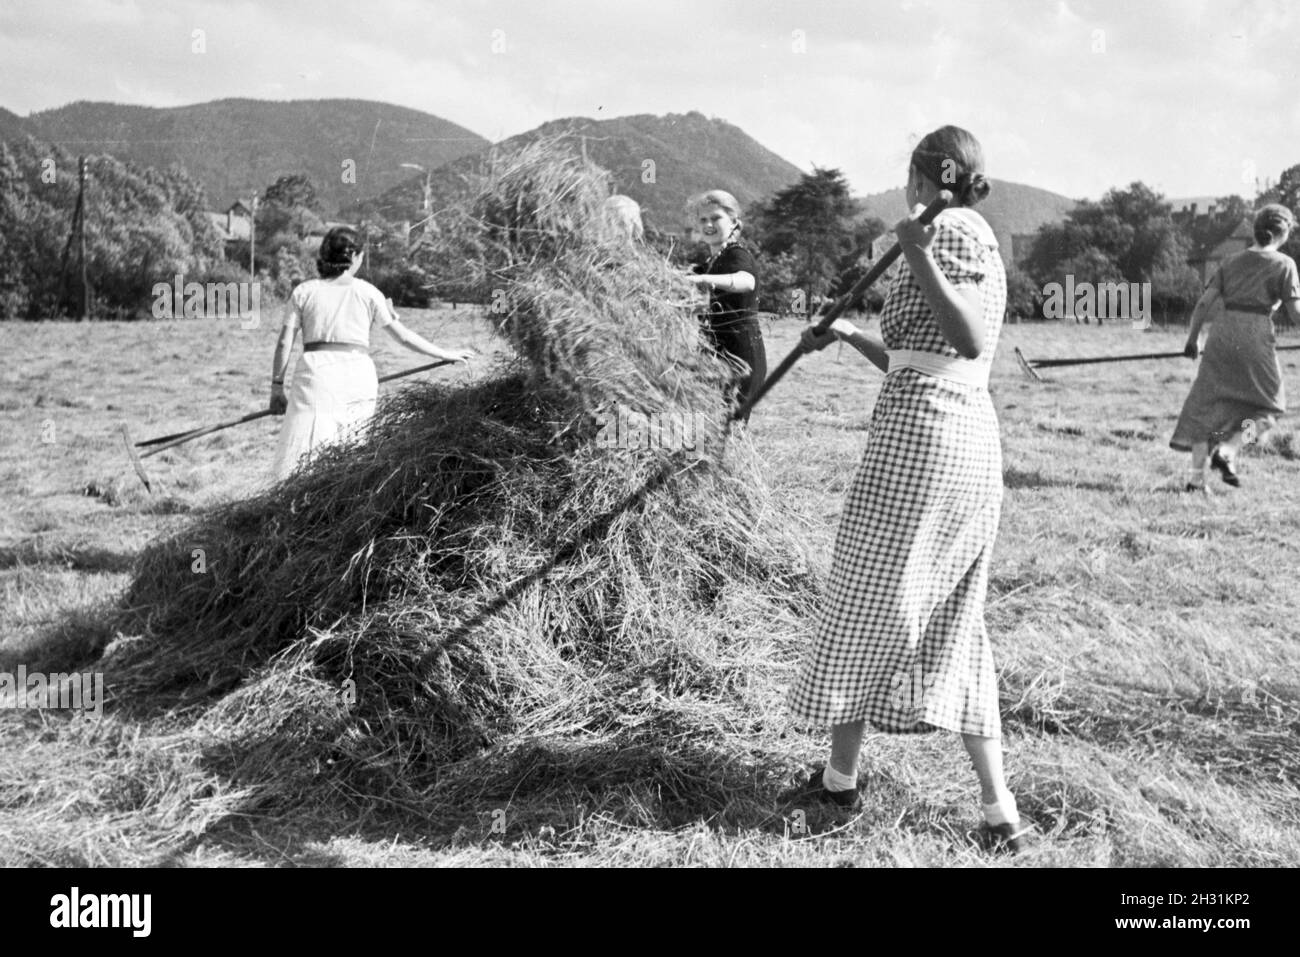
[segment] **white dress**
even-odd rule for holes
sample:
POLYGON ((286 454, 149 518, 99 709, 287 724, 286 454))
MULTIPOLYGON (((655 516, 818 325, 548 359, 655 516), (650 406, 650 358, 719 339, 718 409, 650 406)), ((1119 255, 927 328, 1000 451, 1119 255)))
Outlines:
MULTIPOLYGON (((362 433, 375 408, 378 386, 376 370, 368 353, 347 351, 304 351, 295 368, 274 462, 274 475, 278 482, 309 460, 312 452, 324 444, 353 438, 362 433)), ((304 343, 341 342, 369 348, 371 326, 388 326, 392 320, 385 298, 377 288, 362 279, 346 276, 328 280, 308 280, 294 289, 285 328, 300 327, 304 343)))

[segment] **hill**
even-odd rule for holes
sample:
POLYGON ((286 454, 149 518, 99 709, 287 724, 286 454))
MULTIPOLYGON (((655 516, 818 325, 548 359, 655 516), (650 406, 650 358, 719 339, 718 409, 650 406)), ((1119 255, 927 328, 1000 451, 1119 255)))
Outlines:
MULTIPOLYGON (((1043 224, 1059 222, 1077 205, 1076 201, 1050 191, 1007 181, 991 179, 992 189, 989 197, 977 207, 991 225, 999 240, 1001 253, 1005 262, 1012 260, 1012 238, 1014 234, 1035 233, 1043 224)), ((904 189, 897 188, 857 199, 863 216, 875 215, 891 226, 905 213, 904 189)))
MULTIPOLYGON (((633 197, 643 208, 647 224, 666 231, 680 231, 683 205, 690 195, 711 188, 723 188, 735 195, 744 208, 799 179, 803 171, 769 150, 733 124, 692 112, 662 116, 640 115, 604 120, 573 118, 552 121, 504 141, 501 146, 513 149, 540 138, 568 132, 584 145, 590 159, 612 172, 617 190, 633 197)), ((421 208, 423 177, 418 176, 356 207, 356 212, 375 211, 393 220, 416 219, 421 208)), ((454 200, 466 176, 487 153, 483 150, 472 156, 466 156, 435 172, 431 179, 433 210, 454 200)))
POLYGON ((363 100, 312 100, 277 102, 242 99, 227 99, 181 107, 159 108, 82 101, 22 118, 0 110, 0 138, 24 131, 74 152, 106 153, 161 169, 176 162, 204 186, 210 205, 221 209, 237 198, 259 192, 284 174, 305 173, 316 187, 324 211, 330 215, 359 195, 378 194, 411 175, 400 163, 417 163, 431 169, 486 146, 487 140, 449 121, 412 109, 363 100), (343 183, 343 161, 355 162, 356 184, 343 183))
POLYGON ((18 139, 27 134, 35 135, 26 120, 0 106, 0 142, 18 139))

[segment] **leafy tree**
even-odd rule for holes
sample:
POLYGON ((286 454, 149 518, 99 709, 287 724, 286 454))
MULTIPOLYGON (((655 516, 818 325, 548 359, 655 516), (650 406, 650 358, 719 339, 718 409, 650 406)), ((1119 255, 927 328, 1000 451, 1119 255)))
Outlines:
MULTIPOLYGON (((428 306, 438 284, 434 276, 420 264, 422 246, 408 247, 408 237, 400 227, 380 219, 364 222, 360 228, 366 247, 366 258, 360 275, 378 288, 399 307, 424 308, 428 306)), ((456 300, 460 289, 444 286, 441 291, 451 293, 446 298, 456 300)))
POLYGON ((806 292, 799 285, 799 258, 793 250, 788 250, 775 255, 767 254, 762 256, 760 267, 762 272, 757 303, 757 307, 760 311, 773 313, 779 316, 794 315, 799 318, 807 318, 812 311, 806 292))
POLYGON ((778 257, 788 253, 794 256, 794 286, 804 291, 807 303, 829 291, 846 256, 854 252, 855 244, 855 227, 852 219, 856 211, 847 182, 840 170, 815 168, 812 174, 804 174, 799 182, 779 192, 759 208, 756 215, 761 250, 767 257, 778 257))
POLYGON ((1215 216, 1231 221, 1235 224, 1251 214, 1252 210, 1250 204, 1242 197, 1238 195, 1217 197, 1215 204, 1215 216))
POLYGON ((1098 202, 1082 201, 1063 222, 1041 228, 1024 263, 1025 270, 1040 284, 1063 281, 1066 274, 1073 274, 1076 282, 1149 281, 1156 271, 1172 269, 1185 262, 1190 250, 1190 242, 1173 220, 1171 209, 1162 196, 1140 182, 1135 182, 1126 189, 1112 189, 1098 202), (1098 273, 1078 272, 1097 268, 1098 273))
MULTIPOLYGON (((172 280, 175 275, 204 269, 218 249, 213 233, 195 208, 202 198, 197 186, 178 170, 160 171, 121 162, 111 156, 89 157, 85 214, 86 270, 94 314, 128 317, 147 313, 155 283, 172 280)), ((79 310, 81 297, 75 245, 69 251, 68 240, 78 193, 78 159, 62 149, 27 138, 0 145, 0 236, 5 237, 0 257, 4 270, 0 286, 0 318, 41 318, 79 310)))
POLYGON ((299 207, 319 213, 320 208, 315 187, 304 174, 292 174, 280 177, 264 191, 262 199, 265 204, 276 205, 287 208, 299 207))
POLYGON ((1013 264, 1007 267, 1006 273, 1007 283, 1007 315, 1021 320, 1040 318, 1043 296, 1040 288, 1028 274, 1013 264))
MULTIPOLYGON (((834 299, 850 292, 855 284, 868 272, 872 265, 871 253, 874 241, 890 229, 879 217, 868 216, 860 220, 853 227, 853 249, 842 258, 837 266, 838 278, 830 288, 829 295, 834 299)), ((882 283, 878 283, 849 305, 849 309, 861 312, 877 312, 883 305, 884 295, 882 283)))
MULTIPOLYGON (((257 236, 276 237, 277 241, 268 244, 265 249, 266 262, 273 261, 284 241, 283 237, 291 236, 301 240, 322 226, 315 188, 305 175, 293 174, 280 177, 265 190, 256 213, 257 236)), ((263 256, 262 241, 257 241, 259 264, 263 256)))
POLYGON ((1203 290, 1199 274, 1186 263, 1156 270, 1151 279, 1152 285, 1152 311, 1159 314, 1161 324, 1167 324, 1171 311, 1181 320, 1189 316, 1203 290))
POLYGON ((142 173, 146 181, 160 189, 168 196, 172 210, 184 218, 189 228, 192 251, 198 260, 208 263, 215 263, 224 257, 223 241, 207 214, 209 206, 206 194, 202 185, 189 177, 183 167, 173 164, 165 169, 145 168, 142 173))
MULTIPOLYGON (((1087 282, 1098 284, 1122 282, 1126 280, 1116 260, 1110 255, 1100 249, 1093 247, 1086 247, 1080 252, 1063 262, 1059 263, 1047 282, 1059 283, 1065 288, 1073 276, 1073 283, 1087 282)), ((1066 301, 1066 315, 1074 314, 1074 302, 1066 301)), ((1075 321, 1082 319, 1085 324, 1090 324, 1089 316, 1076 317, 1075 321)), ((1102 325, 1102 318, 1097 316, 1098 325, 1102 325)))

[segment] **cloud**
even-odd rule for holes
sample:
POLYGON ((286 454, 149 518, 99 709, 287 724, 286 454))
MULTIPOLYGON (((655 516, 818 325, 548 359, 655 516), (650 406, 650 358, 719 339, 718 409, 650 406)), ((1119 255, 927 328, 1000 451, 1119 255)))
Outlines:
POLYGON ((857 0, 719 0, 703 6, 695 0, 532 0, 392 0, 250 3, 243 0, 90 0, 76 5, 7 0, 0 9, 0 58, 6 65, 5 107, 21 113, 104 96, 125 102, 165 106, 227 97, 375 99, 434 113, 495 140, 558 117, 699 111, 726 118, 799 166, 838 166, 860 193, 898 186, 911 139, 944 122, 967 126, 984 141, 991 174, 1082 197, 1140 178, 1184 195, 1238 191, 1242 156, 1252 157, 1266 176, 1299 161, 1296 45, 1300 16, 1285 0, 1245 0, 1232 4, 1203 0, 1065 0, 1056 4, 1033 0, 910 0, 865 4, 857 0), (206 53, 192 53, 192 30, 206 30, 206 53))

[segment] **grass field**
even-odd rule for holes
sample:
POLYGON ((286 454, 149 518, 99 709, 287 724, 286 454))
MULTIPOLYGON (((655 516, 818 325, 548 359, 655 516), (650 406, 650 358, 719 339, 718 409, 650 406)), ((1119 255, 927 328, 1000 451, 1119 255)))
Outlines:
MULTIPOLYGON (((1006 494, 988 615, 1000 672, 1009 783, 1046 839, 1010 866, 1298 866, 1300 860, 1300 436, 1288 418, 1246 457, 1240 491, 1214 484, 1208 497, 1180 493, 1184 459, 1166 444, 1195 367, 1185 359, 1052 370, 1041 385, 1025 380, 1011 356, 1016 344, 1032 357, 1178 350, 1183 333, 1045 324, 1006 327, 990 385, 1002 424, 1006 494)), ((775 783, 753 772, 755 755, 777 759, 794 775, 824 752, 825 740, 786 728, 775 701, 771 714, 735 714, 744 748, 680 759, 668 789, 655 780, 656 755, 645 755, 645 774, 602 785, 598 774, 553 774, 530 793, 423 820, 400 808, 359 818, 322 807, 219 820, 197 833, 183 828, 182 796, 166 794, 128 728, 110 714, 99 727, 45 713, 0 711, 0 863, 94 865, 721 864, 1003 865, 968 847, 964 835, 978 820, 973 772, 953 735, 868 736, 864 750, 868 800, 862 814, 801 834, 775 783), (504 808, 505 833, 493 833, 494 812, 504 808)), ((267 481, 277 422, 270 418, 146 459, 156 494, 146 495, 127 462, 118 425, 144 438, 231 418, 265 406, 275 329, 218 320, 129 324, 0 324, 0 438, 0 671, 10 671, 56 643, 74 647, 102 639, 103 608, 121 595, 137 552, 150 539, 181 527, 193 511, 239 496, 267 481)), ((817 569, 826 570, 841 500, 854 472, 880 376, 854 353, 831 350, 803 360, 755 414, 751 436, 766 458, 769 483, 799 516, 817 569)), ((470 312, 426 311, 407 317, 413 328, 436 342, 497 349, 470 312)), ((768 329, 769 356, 777 360, 794 344, 799 327, 783 322, 768 329)), ((387 350, 376 355, 381 375, 422 361, 387 350)), ((1296 353, 1282 353, 1288 389, 1300 395, 1296 353)), ((778 687, 789 682, 790 661, 761 664, 778 687)), ((807 638, 810 622, 788 624, 792 646, 807 638)))

